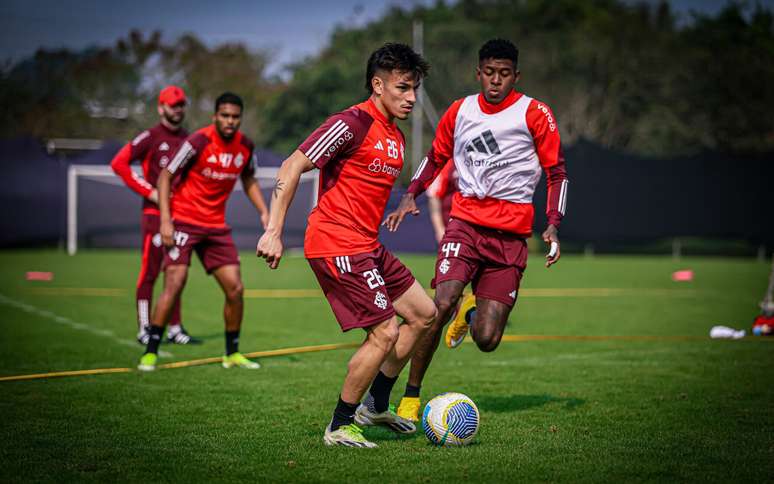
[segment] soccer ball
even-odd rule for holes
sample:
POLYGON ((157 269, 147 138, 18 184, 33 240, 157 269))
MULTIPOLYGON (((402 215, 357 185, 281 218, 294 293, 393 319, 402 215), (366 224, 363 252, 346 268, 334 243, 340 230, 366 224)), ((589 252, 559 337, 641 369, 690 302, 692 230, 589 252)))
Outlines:
POLYGON ((478 409, 473 401, 464 394, 450 392, 438 395, 427 403, 424 409, 422 417, 422 426, 426 436, 434 444, 441 446, 467 445, 472 441, 478 430, 480 417, 478 409))

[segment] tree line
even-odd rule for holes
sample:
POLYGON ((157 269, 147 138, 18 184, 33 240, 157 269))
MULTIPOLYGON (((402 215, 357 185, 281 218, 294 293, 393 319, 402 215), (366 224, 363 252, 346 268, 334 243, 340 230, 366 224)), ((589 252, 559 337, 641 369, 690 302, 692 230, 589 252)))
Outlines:
MULTIPOLYGON (((271 57, 267 51, 252 51, 239 43, 208 47, 191 34, 167 43, 158 32, 146 38, 134 31, 114 46, 83 51, 38 51, 33 57, 3 70, 0 79, 0 99, 4 107, 0 119, 2 136, 127 138, 154 121, 153 96, 164 83, 176 82, 185 88, 193 102, 187 125, 195 128, 209 122, 214 97, 226 89, 242 94, 247 106, 243 129, 259 143, 284 155, 292 151, 325 117, 365 98, 364 69, 368 54, 387 40, 411 43, 413 21, 424 23, 424 54, 432 64, 431 76, 422 83, 437 109, 444 110, 453 100, 477 91, 475 72, 478 46, 491 37, 509 38, 519 47, 522 78, 517 88, 551 105, 559 121, 565 143, 571 144, 582 138, 611 148, 645 156, 667 157, 711 150, 739 154, 774 151, 774 57, 774 17, 768 8, 732 2, 715 15, 692 14, 688 19, 679 17, 665 1, 655 6, 626 4, 618 0, 465 0, 411 8, 392 7, 381 19, 359 28, 339 26, 319 54, 290 67, 287 81, 266 74, 271 57)), ((432 127, 426 127, 426 145, 432 135, 432 127)))

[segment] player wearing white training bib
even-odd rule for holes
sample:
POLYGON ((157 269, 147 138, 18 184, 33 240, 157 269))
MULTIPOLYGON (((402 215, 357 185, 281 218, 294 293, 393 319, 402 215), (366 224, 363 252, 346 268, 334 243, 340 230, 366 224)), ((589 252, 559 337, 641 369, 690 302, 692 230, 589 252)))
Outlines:
POLYGON ((478 78, 481 84, 481 92, 455 101, 441 118, 432 147, 418 169, 398 209, 387 217, 385 225, 395 231, 405 215, 419 213, 413 200, 429 186, 447 162, 453 162, 457 171, 459 192, 454 195, 449 223, 440 245, 432 287, 436 289, 435 302, 438 308, 436 323, 413 355, 406 394, 397 413, 406 418, 416 418, 419 407, 419 390, 422 380, 440 340, 441 329, 451 318, 465 286, 471 281, 474 296, 464 300, 446 335, 446 344, 451 348, 457 347, 469 331, 481 351, 493 351, 499 344, 509 315, 516 301, 527 258, 527 238, 531 237, 534 215, 532 201, 536 185, 544 171, 547 177, 548 196, 547 211, 548 227, 541 237, 552 249, 546 260, 547 268, 560 259, 558 228, 565 211, 567 188, 567 178, 556 119, 547 105, 514 90, 520 74, 517 69, 518 51, 510 41, 495 39, 486 43, 479 52, 478 78))

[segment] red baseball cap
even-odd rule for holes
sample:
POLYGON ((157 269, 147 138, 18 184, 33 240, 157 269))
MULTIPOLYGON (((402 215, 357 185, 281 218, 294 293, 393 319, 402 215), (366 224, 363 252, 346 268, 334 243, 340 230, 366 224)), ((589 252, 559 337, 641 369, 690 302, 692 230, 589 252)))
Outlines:
POLYGON ((186 97, 184 91, 180 87, 173 85, 169 85, 161 90, 159 94, 158 103, 173 106, 181 102, 186 102, 186 97))

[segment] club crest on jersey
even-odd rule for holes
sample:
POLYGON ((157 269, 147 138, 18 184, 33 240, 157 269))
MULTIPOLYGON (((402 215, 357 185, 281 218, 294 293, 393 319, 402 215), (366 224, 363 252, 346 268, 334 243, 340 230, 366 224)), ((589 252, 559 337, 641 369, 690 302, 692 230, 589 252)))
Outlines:
POLYGON ((169 143, 163 142, 159 145, 159 151, 168 151, 170 148, 168 144, 169 143))
POLYGON ((244 160, 242 153, 238 153, 234 160, 234 164, 236 168, 240 168, 243 164, 244 160))

